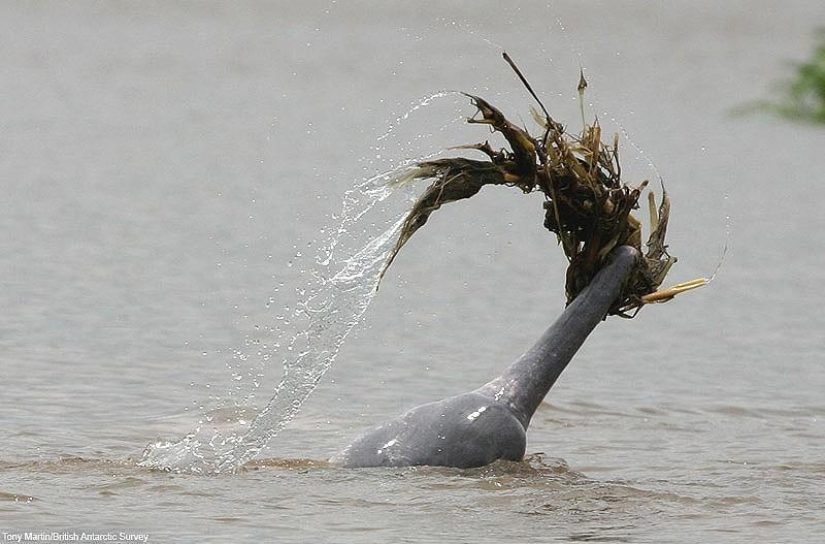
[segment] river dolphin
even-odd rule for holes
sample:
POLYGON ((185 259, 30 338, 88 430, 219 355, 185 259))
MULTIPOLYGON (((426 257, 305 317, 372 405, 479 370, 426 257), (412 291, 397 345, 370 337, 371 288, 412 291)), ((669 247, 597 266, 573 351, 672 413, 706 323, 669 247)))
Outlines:
POLYGON ((545 396, 591 332, 606 316, 609 309, 619 296, 625 281, 630 275, 640 257, 638 250, 623 245, 612 252, 610 263, 602 269, 533 346, 499 376, 476 390, 414 408, 392 420, 366 431, 353 442, 329 460, 331 464, 346 467, 393 467, 425 465, 467 468, 483 466, 499 459, 519 461, 524 457, 526 446, 526 432, 533 415, 545 396))

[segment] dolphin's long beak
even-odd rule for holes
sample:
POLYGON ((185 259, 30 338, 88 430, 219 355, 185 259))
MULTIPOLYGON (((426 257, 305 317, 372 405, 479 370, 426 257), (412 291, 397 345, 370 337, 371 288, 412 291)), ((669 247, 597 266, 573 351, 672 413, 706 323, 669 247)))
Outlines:
POLYGON ((531 348, 508 368, 500 377, 485 385, 479 390, 509 404, 526 429, 532 416, 547 393, 596 325, 604 319, 611 306, 619 296, 623 285, 640 257, 639 251, 629 246, 622 246, 612 251, 610 263, 597 273, 593 280, 564 311, 531 348))

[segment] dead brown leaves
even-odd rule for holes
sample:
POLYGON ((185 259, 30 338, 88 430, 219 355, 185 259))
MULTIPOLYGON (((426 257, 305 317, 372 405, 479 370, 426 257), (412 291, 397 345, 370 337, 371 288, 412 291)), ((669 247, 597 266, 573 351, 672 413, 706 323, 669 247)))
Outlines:
MULTIPOLYGON (((665 238, 671 204, 665 191, 658 209, 650 193, 651 232, 643 252, 641 226, 631 212, 639 208, 638 201, 647 184, 647 180, 634 187, 624 183, 621 177, 618 135, 614 135, 611 144, 604 143, 601 127, 597 121, 585 126, 579 135, 568 134, 562 125, 552 119, 512 60, 505 53, 505 58, 540 105, 543 113, 533 112, 543 132, 537 138, 508 120, 502 112, 480 97, 468 95, 478 112, 467 122, 488 125, 492 131, 500 133, 509 145, 509 149, 494 150, 488 142, 462 147, 479 151, 487 156, 487 160, 450 158, 421 162, 412 178, 433 180, 406 216, 398 242, 381 276, 411 236, 426 223, 430 215, 444 204, 474 196, 486 185, 516 186, 525 193, 540 191, 544 196, 544 226, 555 234, 569 262, 565 288, 569 304, 607 262, 608 254, 617 246, 630 245, 645 255, 610 312, 626 316, 646 302, 643 298, 655 292, 676 260, 668 253, 665 238)), ((587 85, 582 74, 578 88, 581 95, 587 85)))

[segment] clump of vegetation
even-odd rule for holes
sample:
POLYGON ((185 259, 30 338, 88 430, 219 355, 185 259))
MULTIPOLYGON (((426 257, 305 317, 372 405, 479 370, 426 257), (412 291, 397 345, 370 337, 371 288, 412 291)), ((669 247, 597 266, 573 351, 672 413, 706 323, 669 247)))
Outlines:
MULTIPOLYGON (((577 135, 567 133, 563 125, 553 119, 509 56, 505 52, 504 57, 541 108, 541 112, 532 111, 541 131, 537 138, 508 120, 502 112, 480 97, 467 95, 478 111, 468 122, 487 125, 505 138, 511 148, 495 150, 488 142, 461 147, 478 151, 487 156, 486 160, 448 158, 421 162, 405 180, 421 179, 433 181, 406 216, 399 240, 384 270, 414 233, 426 223, 430 215, 446 203, 475 196, 485 184, 516 187, 525 193, 540 191, 544 196, 544 226, 555 234, 569 262, 565 288, 569 304, 607 263, 608 256, 614 248, 624 245, 634 246, 644 256, 610 313, 626 316, 646 303, 671 299, 676 293, 704 284, 707 280, 696 280, 667 290, 657 291, 676 259, 668 253, 665 238, 671 204, 665 191, 659 207, 655 204, 653 194, 649 194, 651 232, 643 252, 641 224, 630 212, 638 208, 638 201, 648 182, 644 181, 635 187, 627 185, 621 179, 618 134, 609 145, 602 141, 602 131, 598 121, 584 125, 582 133, 577 135)), ((587 84, 582 74, 578 87, 581 98, 587 84)))
POLYGON ((794 64, 795 70, 795 77, 782 83, 782 99, 778 102, 771 102, 763 101, 744 107, 739 111, 770 111, 791 119, 821 123, 825 123, 825 28, 818 30, 818 43, 811 57, 807 62, 794 64))

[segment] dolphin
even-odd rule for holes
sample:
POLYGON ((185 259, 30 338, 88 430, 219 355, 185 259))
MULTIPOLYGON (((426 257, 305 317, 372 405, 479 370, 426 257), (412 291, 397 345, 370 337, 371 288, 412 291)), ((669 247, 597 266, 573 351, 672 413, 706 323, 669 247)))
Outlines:
POLYGON ((612 250, 608 264, 598 272, 592 281, 574 300, 531 348, 507 368, 502 375, 473 391, 416 407, 394 419, 366 431, 329 460, 332 465, 347 467, 396 467, 424 465, 464 468, 480 467, 501 459, 520 461, 526 451, 526 434, 531 418, 547 393, 597 324, 605 318, 611 306, 620 295, 623 285, 632 272, 640 257, 639 251, 626 245, 612 250))

